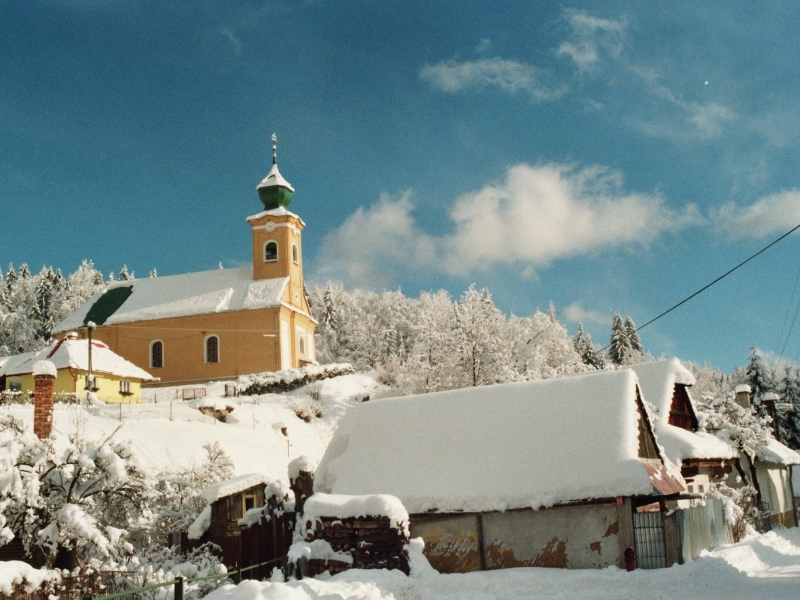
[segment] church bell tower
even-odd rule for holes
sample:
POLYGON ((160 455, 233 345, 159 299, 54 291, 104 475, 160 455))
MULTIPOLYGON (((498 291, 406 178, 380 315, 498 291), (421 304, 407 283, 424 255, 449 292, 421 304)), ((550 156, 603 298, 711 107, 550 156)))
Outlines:
POLYGON ((252 230, 253 250, 253 280, 259 280, 289 277, 290 303, 299 308, 307 310, 303 288, 302 267, 302 252, 301 233, 305 225, 301 218, 287 209, 292 199, 294 188, 279 172, 277 162, 277 137, 273 133, 272 138, 273 145, 272 166, 267 176, 256 187, 260 199, 264 206, 264 211, 247 218, 252 230))

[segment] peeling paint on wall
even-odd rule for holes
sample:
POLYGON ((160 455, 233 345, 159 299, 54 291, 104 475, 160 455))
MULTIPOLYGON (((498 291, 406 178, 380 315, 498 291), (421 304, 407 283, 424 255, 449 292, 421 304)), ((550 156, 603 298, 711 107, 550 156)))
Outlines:
POLYGON ((427 523, 415 523, 412 518, 411 537, 421 537, 425 540, 424 554, 434 568, 443 573, 464 573, 480 569, 480 558, 476 519, 473 515, 464 517, 446 518, 427 523))
POLYGON ((549 568, 567 568, 567 557, 566 553, 567 541, 559 539, 558 537, 554 537, 548 541, 544 549, 540 552, 533 564, 533 566, 549 568))

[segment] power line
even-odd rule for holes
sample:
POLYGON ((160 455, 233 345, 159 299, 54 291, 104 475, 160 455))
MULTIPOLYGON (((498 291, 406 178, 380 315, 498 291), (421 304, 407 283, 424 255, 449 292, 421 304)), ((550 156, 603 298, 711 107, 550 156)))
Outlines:
MULTIPOLYGON (((783 335, 790 312, 793 305, 798 285, 800 281, 800 263, 798 269, 791 296, 789 301, 784 319, 779 335, 778 341, 775 347, 780 346, 783 335)), ((779 362, 783 355, 789 340, 797 318, 800 308, 800 304, 799 302, 797 308, 795 311, 790 328, 782 347, 779 358, 773 364, 773 366, 779 362)))
MULTIPOLYGON (((708 284, 704 286, 692 294, 658 315, 641 326, 637 328, 633 331, 637 332, 663 317, 717 283, 773 246, 800 228, 799 224, 766 246, 708 284)), ((603 351, 609 347, 607 346, 600 350, 603 351)))

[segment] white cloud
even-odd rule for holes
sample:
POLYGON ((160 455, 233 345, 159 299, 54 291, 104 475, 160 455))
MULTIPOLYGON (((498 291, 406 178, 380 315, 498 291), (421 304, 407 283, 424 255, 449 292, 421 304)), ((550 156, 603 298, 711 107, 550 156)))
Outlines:
POLYGON ((735 112, 727 107, 713 102, 705 102, 685 101, 660 81, 660 75, 651 69, 631 67, 630 72, 636 76, 644 83, 646 92, 656 101, 661 101, 667 106, 660 107, 659 116, 655 119, 628 119, 646 134, 681 141, 694 138, 709 139, 717 138, 724 133, 725 127, 736 120, 737 116, 735 112))
POLYGON ((383 194, 379 202, 365 209, 361 207, 338 228, 325 236, 319 255, 317 270, 313 278, 319 281, 333 280, 345 282, 351 285, 375 288, 390 287, 398 276, 408 270, 431 267, 435 261, 435 245, 433 240, 418 230, 411 214, 413 207, 411 193, 407 192, 395 199, 383 194))
POLYGON ((549 86, 542 81, 542 72, 532 65, 522 62, 497 58, 485 58, 477 60, 460 62, 453 60, 444 61, 434 64, 427 64, 419 71, 422 80, 445 92, 459 92, 471 87, 492 86, 511 93, 524 92, 538 101, 551 100, 563 96, 566 90, 563 86, 549 86))
POLYGON ((712 210, 710 215, 712 223, 717 230, 731 239, 740 239, 750 237, 761 237, 771 234, 783 233, 800 224, 800 190, 795 189, 781 192, 763 197, 752 204, 743 206, 732 203, 728 203, 717 209, 712 210))
POLYGON ((695 207, 690 206, 678 212, 666 207, 660 196, 623 192, 620 174, 601 167, 579 169, 566 165, 553 164, 541 166, 521 164, 510 168, 504 181, 463 196, 456 200, 451 215, 455 225, 455 232, 443 240, 445 269, 452 274, 463 274, 475 270, 484 270, 498 263, 521 262, 538 266, 546 265, 555 259, 583 255, 596 251, 634 244, 648 244, 667 232, 683 226, 698 223, 701 219, 695 207))
POLYGON ((612 315, 597 311, 584 309, 579 303, 575 302, 562 310, 563 315, 567 321, 575 323, 581 322, 584 323, 594 323, 602 325, 610 326, 612 321, 612 315))
POLYGON ((235 35, 231 28, 225 26, 220 29, 220 33, 230 42, 234 54, 238 56, 241 55, 242 49, 242 43, 240 38, 235 35))
POLYGON ((412 216, 413 203, 408 192, 396 200, 385 196, 368 209, 360 208, 337 229, 325 238, 320 256, 319 280, 332 278, 356 285, 387 286, 398 277, 420 269, 456 276, 465 276, 501 265, 520 265, 527 271, 544 266, 556 259, 587 255, 594 252, 651 243, 667 232, 698 223, 702 220, 694 205, 678 211, 667 208, 660 196, 625 192, 622 188, 622 177, 617 173, 601 167, 576 168, 572 166, 555 164, 540 166, 521 164, 509 168, 503 180, 457 198, 450 211, 453 227, 452 233, 435 237, 418 230, 412 216))
POLYGON ((561 43, 557 51, 557 55, 570 57, 581 71, 587 71, 594 67, 600 61, 602 53, 607 53, 616 58, 621 54, 624 44, 624 37, 627 26, 627 22, 624 18, 619 20, 598 18, 583 11, 569 10, 564 10, 564 15, 572 30, 570 39, 561 43))

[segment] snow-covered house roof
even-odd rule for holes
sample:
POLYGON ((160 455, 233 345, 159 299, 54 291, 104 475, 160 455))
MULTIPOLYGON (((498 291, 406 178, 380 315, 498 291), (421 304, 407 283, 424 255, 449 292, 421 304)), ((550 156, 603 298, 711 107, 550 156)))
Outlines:
MULTIPOLYGON (((659 442, 664 448, 670 460, 678 464, 687 459, 735 459, 738 455, 734 447, 712 434, 700 431, 694 432, 668 423, 676 385, 692 386, 696 381, 691 372, 683 366, 677 358, 671 359, 633 365, 629 368, 636 373, 644 399, 655 407, 657 417, 655 425, 655 431, 659 442)), ((696 406, 687 389, 687 397, 696 421, 696 406)))
MULTIPOLYGON (((51 362, 57 370, 70 368, 83 371, 88 371, 88 340, 71 337, 67 337, 62 340, 54 343, 40 351, 26 353, 10 357, 0 368, 0 376, 10 376, 28 374, 33 373, 36 362, 45 360, 51 362)), ((92 372, 114 375, 119 377, 147 381, 155 379, 152 375, 115 353, 106 344, 93 339, 92 346, 92 372)))
POLYGON ((632 370, 586 374, 561 379, 514 383, 371 401, 354 408, 343 418, 315 474, 315 492, 352 495, 387 494, 397 496, 412 514, 430 511, 486 511, 528 507, 536 509, 558 503, 593 498, 657 494, 654 485, 668 484, 682 491, 682 481, 674 465, 646 464, 639 458, 639 411, 637 403, 637 377, 632 370))
POLYGON ((210 504, 222 498, 236 494, 256 486, 263 485, 267 485, 271 480, 263 474, 259 473, 251 473, 232 478, 207 487, 201 493, 204 499, 210 504))
POLYGON ((121 281, 107 286, 105 290, 93 296, 77 310, 68 316, 53 329, 54 333, 63 332, 82 327, 88 311, 107 290, 119 287, 132 286, 132 293, 117 311, 106 320, 106 325, 175 317, 265 308, 279 306, 289 279, 285 277, 260 280, 253 280, 251 268, 214 269, 213 270, 179 275, 121 281))
POLYGON ((784 465, 800 465, 800 454, 782 443, 774 439, 770 439, 769 443, 765 446, 761 446, 757 452, 757 459, 765 462, 769 462, 784 465))

